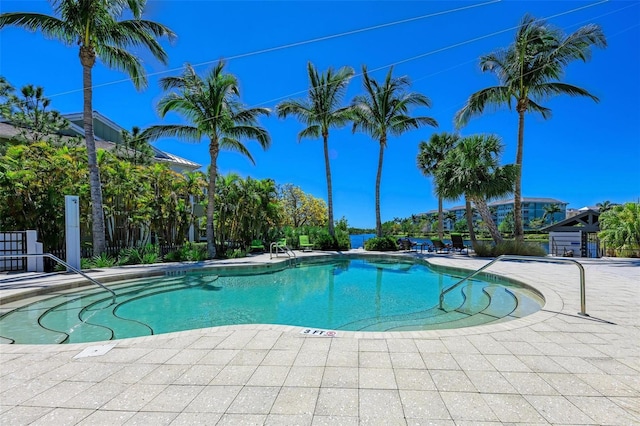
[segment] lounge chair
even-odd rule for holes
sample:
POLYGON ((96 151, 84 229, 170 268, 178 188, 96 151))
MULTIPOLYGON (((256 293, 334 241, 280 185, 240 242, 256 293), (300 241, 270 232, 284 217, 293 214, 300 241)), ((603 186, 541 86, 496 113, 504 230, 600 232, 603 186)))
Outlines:
POLYGON ((309 236, 307 235, 300 235, 299 238, 299 246, 302 251, 307 252, 311 252, 313 248, 314 245, 309 241, 309 236))
POLYGON ((417 244, 416 242, 412 242, 409 238, 405 238, 403 239, 399 239, 397 240, 398 248, 401 250, 407 251, 411 251, 412 249, 416 249, 417 252, 417 244))
POLYGON ((450 248, 441 241, 440 239, 436 238, 431 238, 432 245, 437 253, 449 253, 450 248))
POLYGON ((250 247, 250 252, 256 251, 259 250, 263 252, 265 248, 261 240, 255 239, 253 240, 252 241, 250 247))
POLYGON ((462 238, 461 234, 455 233, 451 233, 452 247, 455 251, 462 253, 463 250, 466 250, 468 255, 468 246, 464 244, 463 238, 462 238))

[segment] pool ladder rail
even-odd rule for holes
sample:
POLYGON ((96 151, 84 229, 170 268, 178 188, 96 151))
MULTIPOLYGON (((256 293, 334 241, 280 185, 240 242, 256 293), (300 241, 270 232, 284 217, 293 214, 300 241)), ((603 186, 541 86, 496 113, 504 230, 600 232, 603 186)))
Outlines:
POLYGON ((529 256, 505 255, 501 255, 451 286, 441 292, 439 299, 439 309, 444 310, 443 305, 445 295, 463 283, 491 266, 498 261, 507 260, 534 261, 553 263, 570 263, 574 264, 578 267, 580 276, 580 296, 581 310, 577 314, 584 316, 589 316, 586 312, 586 300, 585 277, 585 272, 583 266, 577 261, 572 259, 562 258, 539 257, 529 256))
POLYGON ((272 259, 275 252, 275 256, 278 257, 279 250, 288 256, 289 261, 293 263, 293 266, 297 265, 297 257, 294 251, 290 248, 281 240, 280 241, 272 242, 270 245, 270 259, 272 259))
POLYGON ((14 258, 19 257, 23 258, 40 257, 47 257, 64 266, 69 270, 78 274, 82 276, 89 281, 98 286, 111 293, 112 297, 112 304, 116 304, 116 293, 112 290, 96 280, 92 278, 80 270, 70 265, 64 261, 53 255, 49 253, 43 253, 41 254, 18 254, 0 255, 0 259, 7 258, 14 258))

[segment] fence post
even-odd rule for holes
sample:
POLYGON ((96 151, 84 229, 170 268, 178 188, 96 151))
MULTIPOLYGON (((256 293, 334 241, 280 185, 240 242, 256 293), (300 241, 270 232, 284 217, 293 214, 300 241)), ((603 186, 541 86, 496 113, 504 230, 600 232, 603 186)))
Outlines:
MULTIPOLYGON (((26 230, 26 254, 42 254, 42 244, 37 242, 37 231, 33 230, 26 230)), ((41 272, 44 270, 43 265, 43 261, 41 257, 28 257, 27 260, 27 272, 41 272)))
POLYGON ((77 269, 81 269, 81 263, 80 259, 81 255, 80 244, 80 228, 79 205, 79 197, 72 195, 65 195, 65 226, 66 262, 73 267, 77 269))

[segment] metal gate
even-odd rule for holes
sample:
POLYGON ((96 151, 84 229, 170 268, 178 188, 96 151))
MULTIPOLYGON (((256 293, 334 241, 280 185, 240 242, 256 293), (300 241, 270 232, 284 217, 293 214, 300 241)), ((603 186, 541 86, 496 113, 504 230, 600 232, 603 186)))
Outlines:
MULTIPOLYGON (((14 232, 0 232, 0 255, 22 254, 26 254, 27 250, 27 242, 26 231, 18 231, 14 232)), ((0 272, 13 271, 26 271, 27 267, 27 260, 23 257, 9 257, 0 260, 0 272)))

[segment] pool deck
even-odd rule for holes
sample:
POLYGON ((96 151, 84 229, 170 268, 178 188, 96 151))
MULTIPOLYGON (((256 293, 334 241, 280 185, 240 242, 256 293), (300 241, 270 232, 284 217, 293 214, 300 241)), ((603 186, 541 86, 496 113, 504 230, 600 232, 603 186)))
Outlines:
MULTIPOLYGON (((427 424, 450 425, 532 424, 576 425, 640 425, 640 259, 578 259, 586 271, 586 306, 589 317, 580 316, 579 274, 575 265, 523 262, 499 262, 487 270, 535 286, 547 300, 542 311, 518 320, 464 329, 391 333, 337 332, 336 338, 301 335, 302 327, 263 325, 219 327, 108 342, 62 345, 0 345, 0 425, 115 425, 124 424, 175 425, 264 425, 410 425, 427 424), (88 348, 91 356, 73 358, 88 348)), ((0 275, 0 300, 9 300, 19 293, 77 279, 63 273, 45 281, 36 274, 0 275)), ((459 255, 410 254, 401 255, 425 257, 434 264, 477 270, 489 260, 459 255)), ((90 272, 99 281, 114 273, 125 277, 150 268, 130 267, 90 272)), ((273 263, 268 254, 218 263, 235 264, 273 263)))

